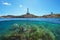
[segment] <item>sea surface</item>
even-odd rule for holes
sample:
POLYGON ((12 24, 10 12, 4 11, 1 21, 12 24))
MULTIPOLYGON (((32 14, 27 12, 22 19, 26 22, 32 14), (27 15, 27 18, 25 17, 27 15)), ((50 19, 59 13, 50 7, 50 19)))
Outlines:
POLYGON ((56 40, 60 40, 60 18, 0 18, 0 35, 2 35, 6 33, 8 29, 13 28, 11 26, 14 24, 19 24, 19 25, 23 24, 32 25, 37 25, 37 28, 39 26, 43 26, 53 32, 56 37, 56 40))

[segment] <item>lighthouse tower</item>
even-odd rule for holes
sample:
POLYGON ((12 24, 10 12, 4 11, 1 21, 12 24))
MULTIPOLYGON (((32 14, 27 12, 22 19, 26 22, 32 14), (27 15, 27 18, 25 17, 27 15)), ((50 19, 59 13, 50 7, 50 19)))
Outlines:
POLYGON ((29 15, 30 13, 29 12, 29 8, 27 8, 27 13, 25 14, 29 15))

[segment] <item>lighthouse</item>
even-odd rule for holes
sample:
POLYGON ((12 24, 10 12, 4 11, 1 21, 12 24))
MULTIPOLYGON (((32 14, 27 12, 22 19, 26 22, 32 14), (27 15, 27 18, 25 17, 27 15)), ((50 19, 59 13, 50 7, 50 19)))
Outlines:
POLYGON ((25 14, 29 15, 30 13, 29 12, 29 8, 27 8, 27 13, 25 14))

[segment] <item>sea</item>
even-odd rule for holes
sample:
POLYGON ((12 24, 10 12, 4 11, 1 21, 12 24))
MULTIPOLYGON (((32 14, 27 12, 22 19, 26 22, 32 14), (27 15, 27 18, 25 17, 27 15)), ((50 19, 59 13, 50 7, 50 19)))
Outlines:
POLYGON ((8 29, 13 28, 11 26, 14 24, 19 24, 19 25, 23 24, 21 25, 25 24, 30 25, 30 24, 35 25, 37 25, 38 28, 39 25, 43 26, 53 32, 56 38, 56 40, 60 40, 60 18, 0 18, 0 35, 2 35, 6 33, 8 29))

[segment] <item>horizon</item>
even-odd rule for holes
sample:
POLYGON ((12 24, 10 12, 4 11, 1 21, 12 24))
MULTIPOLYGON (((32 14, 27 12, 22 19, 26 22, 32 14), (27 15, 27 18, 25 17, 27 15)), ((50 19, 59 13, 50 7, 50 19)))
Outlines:
POLYGON ((29 0, 1 0, 0 3, 0 16, 7 15, 17 15, 15 16, 20 15, 26 14, 27 10, 25 9, 29 8, 29 12, 32 14, 39 16, 41 16, 51 14, 51 12, 58 14, 59 13, 60 15, 60 0, 31 0, 33 1, 29 0))

